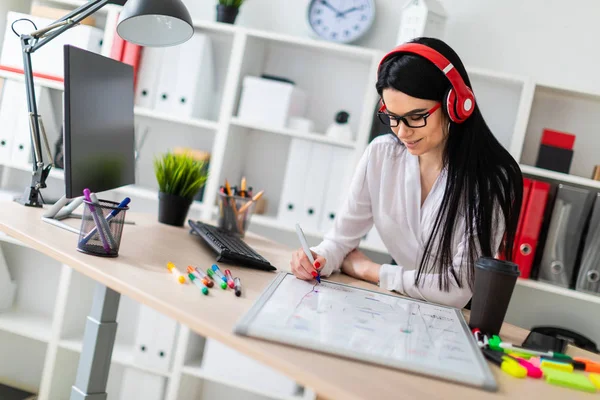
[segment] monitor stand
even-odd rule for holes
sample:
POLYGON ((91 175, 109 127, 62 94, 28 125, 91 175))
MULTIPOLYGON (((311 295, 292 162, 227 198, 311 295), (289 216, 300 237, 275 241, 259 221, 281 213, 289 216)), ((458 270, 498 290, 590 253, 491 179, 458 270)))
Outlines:
POLYGON ((73 213, 83 202, 83 196, 75 198, 67 205, 68 201, 67 196, 62 196, 59 200, 46 211, 42 216, 43 221, 67 230, 74 233, 78 234, 80 233, 80 229, 72 227, 60 221, 67 218, 81 218, 81 215, 73 214, 73 213))

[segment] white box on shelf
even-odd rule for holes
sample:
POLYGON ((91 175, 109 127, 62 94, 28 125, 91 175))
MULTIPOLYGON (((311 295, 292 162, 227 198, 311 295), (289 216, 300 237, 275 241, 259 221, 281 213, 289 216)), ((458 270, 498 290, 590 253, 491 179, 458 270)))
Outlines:
POLYGON ((252 122, 279 128, 286 128, 290 117, 305 117, 307 96, 305 92, 292 83, 252 76, 246 76, 243 80, 243 84, 238 113, 238 117, 245 122, 252 122))
MULTIPOLYGON (((290 142, 286 169, 278 213, 278 220, 291 226, 296 223, 302 224, 303 208, 305 193, 305 184, 307 177, 306 171, 309 163, 312 146, 312 142, 302 139, 293 138, 290 142)), ((302 225, 305 230, 307 228, 302 225)))
MULTIPOLYGON (((31 55, 33 72, 60 79, 64 77, 64 65, 63 47, 67 44, 100 54, 102 49, 103 30, 86 25, 79 25, 66 31, 38 50, 31 55)), ((8 12, 3 44, 0 59, 0 65, 19 71, 23 71, 23 56, 20 39, 14 33, 11 27, 12 23, 18 19, 25 18, 31 20, 40 29, 53 23, 53 20, 15 12, 8 12)), ((18 33, 27 34, 35 30, 32 24, 26 21, 19 21, 14 27, 18 33)))
POLYGON ((135 104, 140 107, 151 109, 154 108, 157 98, 156 92, 158 85, 158 79, 160 72, 162 60, 166 49, 162 47, 157 48, 153 47, 144 47, 142 50, 141 58, 135 96, 135 104))
POLYGON ((341 206, 342 202, 346 195, 348 186, 347 181, 349 177, 348 171, 352 170, 350 163, 352 151, 344 148, 337 147, 332 149, 331 161, 331 168, 328 177, 328 182, 324 191, 325 195, 322 215, 320 220, 319 229, 322 233, 328 232, 333 225, 336 214, 341 206))

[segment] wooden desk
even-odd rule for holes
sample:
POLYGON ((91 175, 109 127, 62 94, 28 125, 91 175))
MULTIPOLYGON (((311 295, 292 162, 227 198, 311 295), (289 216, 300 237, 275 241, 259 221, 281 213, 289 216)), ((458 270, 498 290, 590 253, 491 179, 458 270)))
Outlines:
MULTIPOLYGON (((240 276, 243 287, 242 298, 235 297, 231 291, 211 290, 210 296, 203 296, 192 284, 178 285, 167 271, 165 263, 172 261, 183 273, 189 264, 205 269, 214 263, 214 255, 199 244, 198 239, 190 235, 187 228, 177 228, 157 223, 155 216, 127 214, 137 225, 125 225, 119 258, 109 259, 82 254, 76 250, 77 235, 41 221, 42 210, 28 208, 13 202, 1 202, 0 207, 0 230, 117 292, 155 309, 185 325, 198 334, 214 339, 281 372, 301 384, 313 389, 322 399, 395 399, 401 397, 435 399, 458 398, 462 399, 513 398, 529 398, 562 399, 589 398, 589 394, 549 385, 540 380, 511 378, 494 366, 490 366, 498 382, 499 391, 493 393, 400 371, 254 339, 237 336, 232 333, 235 324, 250 307, 275 275, 271 273, 243 268, 230 267, 234 276, 240 276)), ((263 238, 248 234, 247 242, 281 270, 289 270, 290 249, 263 238)), ((522 343, 528 331, 505 324, 501 333, 504 339, 516 343, 522 343)), ((340 274, 332 276, 332 280, 377 290, 373 285, 340 274)), ((571 347, 568 353, 599 360, 599 356, 571 347)))

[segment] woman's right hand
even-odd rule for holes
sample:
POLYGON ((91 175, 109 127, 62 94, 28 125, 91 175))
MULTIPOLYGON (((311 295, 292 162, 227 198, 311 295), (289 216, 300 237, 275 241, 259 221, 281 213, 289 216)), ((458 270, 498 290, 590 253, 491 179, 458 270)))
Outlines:
POLYGON ((310 280, 316 278, 317 274, 317 270, 322 269, 325 265, 326 260, 321 256, 311 251, 315 263, 313 266, 301 247, 292 254, 292 259, 290 262, 291 269, 293 273, 297 278, 305 280, 310 280))

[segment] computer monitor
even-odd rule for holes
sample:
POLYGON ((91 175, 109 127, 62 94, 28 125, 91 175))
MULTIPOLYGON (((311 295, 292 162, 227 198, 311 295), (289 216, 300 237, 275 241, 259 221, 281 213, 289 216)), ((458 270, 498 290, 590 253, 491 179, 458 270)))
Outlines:
POLYGON ((64 52, 64 156, 66 198, 80 197, 84 189, 88 188, 93 192, 100 192, 135 183, 134 138, 134 83, 132 66, 98 54, 66 44, 64 52))
POLYGON ((43 220, 74 232, 78 230, 57 221, 68 217, 82 202, 83 190, 87 188, 94 193, 115 189, 122 186, 135 183, 134 94, 133 67, 104 56, 69 45, 64 45, 64 149, 65 195, 43 214, 43 220), (68 199, 74 199, 71 203, 67 205, 68 199))

